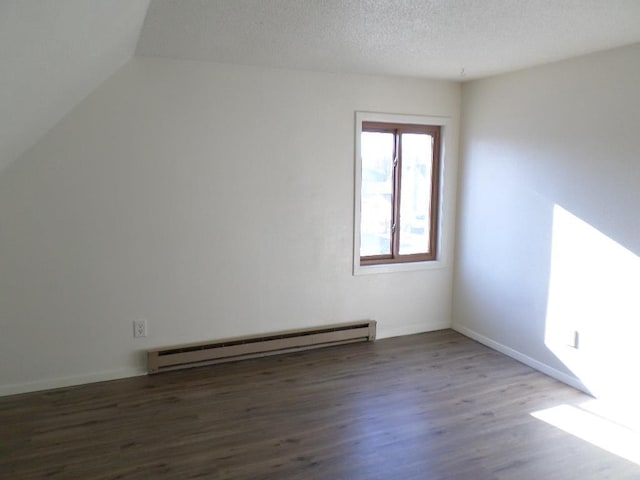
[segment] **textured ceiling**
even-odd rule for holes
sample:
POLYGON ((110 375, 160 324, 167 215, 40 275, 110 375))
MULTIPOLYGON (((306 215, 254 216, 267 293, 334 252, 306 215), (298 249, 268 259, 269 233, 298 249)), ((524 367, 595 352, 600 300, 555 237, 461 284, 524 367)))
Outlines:
POLYGON ((78 103, 133 55, 149 0, 0 0, 0 169, 7 165, 33 144, 78 103))
POLYGON ((341 72, 353 72, 458 79, 463 68, 468 80, 640 41, 640 0, 281 0, 152 0, 137 49, 136 54, 199 60, 341 72))

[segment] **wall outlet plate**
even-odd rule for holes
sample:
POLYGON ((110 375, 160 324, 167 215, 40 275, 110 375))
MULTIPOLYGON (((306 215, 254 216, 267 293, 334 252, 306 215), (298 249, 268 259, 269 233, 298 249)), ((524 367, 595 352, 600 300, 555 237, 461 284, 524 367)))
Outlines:
POLYGON ((134 338, 147 337, 147 321, 148 320, 144 319, 133 320, 133 334, 134 338))
POLYGON ((580 345, 580 338, 579 331, 575 330, 569 332, 568 341, 568 346, 577 349, 579 349, 580 345))

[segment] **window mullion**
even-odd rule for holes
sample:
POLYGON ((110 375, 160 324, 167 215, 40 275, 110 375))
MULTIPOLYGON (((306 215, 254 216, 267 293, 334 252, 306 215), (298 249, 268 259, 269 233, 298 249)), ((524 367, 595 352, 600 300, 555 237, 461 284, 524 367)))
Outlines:
POLYGON ((399 225, 400 206, 401 168, 401 151, 400 132, 397 128, 395 131, 394 154, 394 169, 392 207, 392 236, 391 234, 392 257, 397 258, 399 251, 399 235, 400 223, 399 225))

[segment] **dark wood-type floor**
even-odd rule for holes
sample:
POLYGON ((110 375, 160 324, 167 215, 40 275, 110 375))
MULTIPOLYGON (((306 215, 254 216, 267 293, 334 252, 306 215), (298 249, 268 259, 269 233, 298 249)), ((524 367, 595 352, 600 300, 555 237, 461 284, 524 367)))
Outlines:
POLYGON ((539 480, 640 479, 640 467, 574 437, 531 416, 530 412, 566 403, 575 404, 590 398, 452 331, 442 331, 234 363, 43 392, 0 398, 0 479, 194 479, 366 479, 539 480))

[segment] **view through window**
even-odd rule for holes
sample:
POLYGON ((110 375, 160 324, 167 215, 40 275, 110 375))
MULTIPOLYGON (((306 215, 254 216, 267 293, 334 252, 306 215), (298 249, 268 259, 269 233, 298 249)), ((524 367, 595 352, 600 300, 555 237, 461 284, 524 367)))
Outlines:
POLYGON ((360 264, 365 265, 435 260, 437 244, 440 126, 369 122, 364 121, 362 125, 360 144, 361 166, 360 205, 360 264))

